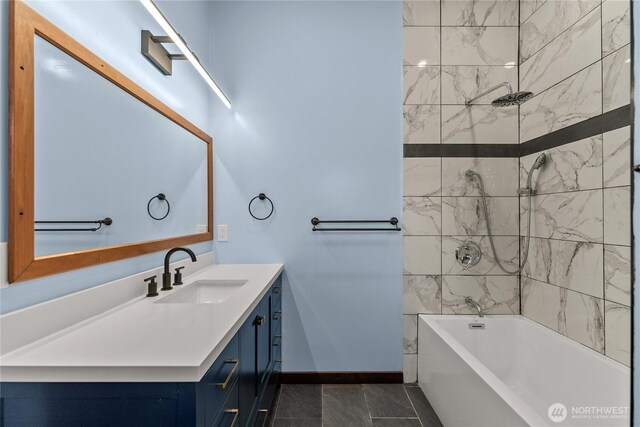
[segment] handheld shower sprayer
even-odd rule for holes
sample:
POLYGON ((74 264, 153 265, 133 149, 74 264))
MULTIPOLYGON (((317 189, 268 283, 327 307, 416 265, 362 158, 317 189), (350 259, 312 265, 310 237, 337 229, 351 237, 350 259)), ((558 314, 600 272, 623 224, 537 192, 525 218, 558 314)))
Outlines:
POLYGON ((532 166, 529 171, 526 183, 526 187, 518 189, 521 195, 533 195, 534 191, 532 187, 532 179, 533 171, 538 169, 542 167, 546 162, 547 157, 545 153, 541 153, 535 160, 532 166))
POLYGON ((536 159, 533 164, 532 167, 534 169, 538 169, 543 166, 546 162, 547 157, 545 153, 541 153, 536 159))
POLYGON ((495 260, 500 269, 506 273, 514 275, 520 273, 526 264, 528 258, 530 242, 531 228, 531 198, 534 193, 531 182, 534 170, 540 169, 546 163, 547 157, 544 152, 537 157, 529 171, 527 179, 527 187, 519 189, 519 194, 527 197, 528 207, 527 211, 528 217, 526 242, 524 246, 524 250, 521 262, 516 270, 508 270, 502 263, 497 253, 491 228, 491 224, 487 204, 483 180, 479 174, 471 169, 467 169, 463 174, 470 180, 476 180, 479 186, 482 200, 483 210, 485 220, 491 248, 495 260))

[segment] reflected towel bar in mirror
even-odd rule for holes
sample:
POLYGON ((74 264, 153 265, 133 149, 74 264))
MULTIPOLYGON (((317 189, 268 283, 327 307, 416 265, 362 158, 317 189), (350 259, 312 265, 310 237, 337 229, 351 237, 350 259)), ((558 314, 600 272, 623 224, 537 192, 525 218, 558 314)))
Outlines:
POLYGON ((398 220, 395 216, 387 220, 321 220, 315 217, 310 220, 313 226, 312 231, 346 231, 350 232, 369 231, 401 231, 401 229, 398 225, 398 220), (380 228, 358 227, 346 227, 324 228, 317 228, 321 224, 389 224, 394 227, 388 228, 380 228))
POLYGON ((103 225, 110 226, 113 222, 112 218, 107 217, 101 220, 89 221, 34 221, 35 224, 98 224, 98 227, 88 228, 35 228, 35 232, 50 231, 64 232, 69 231, 83 231, 94 232, 99 230, 103 225))

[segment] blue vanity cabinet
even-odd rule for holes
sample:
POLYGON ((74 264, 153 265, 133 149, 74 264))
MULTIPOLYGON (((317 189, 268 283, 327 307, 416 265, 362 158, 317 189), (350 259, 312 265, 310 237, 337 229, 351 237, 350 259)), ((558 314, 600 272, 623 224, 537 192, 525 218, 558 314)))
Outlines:
POLYGON ((279 381, 279 376, 282 361, 281 357, 282 339, 281 324, 282 314, 280 294, 281 290, 281 286, 278 282, 272 290, 270 301, 270 310, 271 318, 269 332, 269 364, 263 382, 263 390, 256 414, 255 426, 264 426, 268 419, 279 381))
MULTIPOLYGON (((238 389, 236 385, 239 377, 238 373, 240 360, 239 334, 236 334, 231 341, 209 369, 197 386, 197 395, 198 401, 196 406, 198 410, 198 414, 204 416, 204 426, 209 427, 219 416, 222 408, 226 401, 231 397, 231 402, 238 402, 238 389)), ((240 410, 236 404, 235 411, 240 410)))
POLYGON ((270 371, 271 359, 272 354, 270 344, 272 336, 271 324, 272 320, 272 292, 269 292, 260 303, 260 316, 265 319, 257 329, 257 356, 258 368, 257 372, 259 381, 259 387, 264 387, 267 376, 270 371))
POLYGON ((40 426, 53 427, 106 427, 121 426, 150 427, 247 427, 262 426, 268 416, 279 380, 280 364, 280 333, 281 315, 279 294, 281 290, 280 277, 267 293, 223 351, 199 382, 133 383, 0 383, 0 427, 40 426))
POLYGON ((256 378, 257 366, 257 356, 256 352, 257 344, 257 324, 259 317, 260 307, 258 306, 251 314, 240 330, 240 351, 239 394, 240 426, 247 426, 255 408, 258 394, 258 386, 256 378))
POLYGON ((278 352, 274 345, 274 340, 280 333, 280 328, 282 313, 280 306, 281 280, 280 277, 258 305, 240 331, 240 351, 241 357, 239 386, 240 402, 240 426, 262 426, 268 415, 275 393, 279 376, 280 364, 277 364, 277 371, 274 375, 274 357, 278 352))
POLYGON ((239 421, 240 412, 239 409, 239 403, 238 382, 235 382, 232 390, 227 399, 224 403, 222 409, 219 413, 212 427, 223 427, 240 426, 239 421))

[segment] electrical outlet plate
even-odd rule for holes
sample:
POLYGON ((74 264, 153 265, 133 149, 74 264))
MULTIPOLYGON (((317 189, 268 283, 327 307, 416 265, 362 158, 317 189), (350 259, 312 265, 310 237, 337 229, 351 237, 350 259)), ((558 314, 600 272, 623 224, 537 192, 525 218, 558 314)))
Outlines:
POLYGON ((196 233, 205 233, 209 230, 208 229, 207 225, 196 225, 196 233))
POLYGON ((0 288, 8 286, 8 244, 5 242, 0 242, 0 288))
POLYGON ((227 225, 217 225, 217 240, 221 242, 225 242, 228 241, 228 232, 227 225))

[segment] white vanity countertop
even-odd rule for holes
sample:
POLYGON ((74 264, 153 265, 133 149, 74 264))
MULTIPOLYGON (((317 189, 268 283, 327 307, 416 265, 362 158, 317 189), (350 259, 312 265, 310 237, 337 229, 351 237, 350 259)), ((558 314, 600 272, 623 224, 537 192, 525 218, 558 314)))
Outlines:
POLYGON ((264 265, 214 265, 188 277, 183 285, 152 298, 141 298, 70 328, 7 354, 0 359, 0 380, 10 382, 188 382, 199 381, 261 300, 283 269, 283 264, 264 265), (225 301, 213 304, 154 303, 163 297, 178 291, 199 280, 246 280, 248 281, 225 301))

